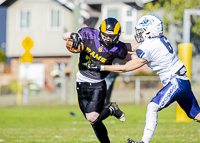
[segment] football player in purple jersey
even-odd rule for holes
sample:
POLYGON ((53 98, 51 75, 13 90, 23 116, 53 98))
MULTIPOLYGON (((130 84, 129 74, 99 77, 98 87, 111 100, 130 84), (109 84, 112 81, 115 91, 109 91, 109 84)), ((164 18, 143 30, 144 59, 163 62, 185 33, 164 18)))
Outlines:
POLYGON ((185 112, 187 116, 197 122, 200 122, 200 109, 197 101, 192 91, 191 86, 189 79, 185 73, 187 72, 186 68, 182 62, 178 58, 168 39, 163 35, 163 23, 161 19, 157 16, 150 14, 148 14, 141 17, 138 22, 135 29, 136 31, 136 41, 141 43, 137 49, 136 52, 135 58, 124 65, 101 65, 98 63, 87 64, 87 67, 91 70, 109 71, 116 72, 125 72, 137 69, 146 64, 154 71, 159 75, 161 81, 164 86, 150 102, 147 107, 146 118, 146 123, 143 134, 141 142, 136 142, 130 138, 126 140, 129 143, 148 143, 150 142, 157 125, 158 114, 157 112, 167 107, 175 101, 177 101, 180 106, 185 112))
POLYGON ((86 66, 87 63, 91 63, 94 61, 103 65, 112 65, 113 59, 117 58, 125 60, 130 60, 133 56, 127 52, 130 51, 135 51, 139 45, 138 43, 134 44, 119 42, 119 38, 121 34, 121 26, 119 22, 114 18, 110 17, 104 20, 103 20, 98 30, 93 28, 88 27, 82 28, 77 33, 71 32, 67 32, 62 35, 62 38, 67 41, 69 38, 73 38, 73 48, 77 49, 78 46, 81 45, 81 41, 84 44, 85 50, 79 54, 79 69, 76 75, 77 77, 76 81, 77 85, 77 89, 79 106, 86 119, 89 121, 98 139, 102 143, 110 143, 106 127, 105 126, 102 121, 109 116, 114 116, 122 122, 126 121, 125 120, 125 114, 120 110, 118 106, 115 102, 111 102, 108 108, 104 108, 104 101, 106 97, 106 86, 105 77, 111 72, 98 70, 94 71, 88 70, 86 66))

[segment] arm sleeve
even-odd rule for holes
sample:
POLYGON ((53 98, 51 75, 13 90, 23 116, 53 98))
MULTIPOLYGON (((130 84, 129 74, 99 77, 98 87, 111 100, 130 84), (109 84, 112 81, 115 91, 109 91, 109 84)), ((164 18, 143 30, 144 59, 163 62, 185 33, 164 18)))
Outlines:
POLYGON ((83 43, 86 39, 93 39, 98 37, 99 35, 99 31, 93 28, 86 27, 82 28, 77 32, 81 35, 83 43))
POLYGON ((140 49, 140 48, 136 50, 136 53, 138 57, 145 60, 150 61, 149 52, 147 50, 143 49, 140 49))
POLYGON ((81 28, 78 32, 81 36, 82 37, 82 41, 86 41, 84 40, 87 39, 87 31, 83 28, 81 28))

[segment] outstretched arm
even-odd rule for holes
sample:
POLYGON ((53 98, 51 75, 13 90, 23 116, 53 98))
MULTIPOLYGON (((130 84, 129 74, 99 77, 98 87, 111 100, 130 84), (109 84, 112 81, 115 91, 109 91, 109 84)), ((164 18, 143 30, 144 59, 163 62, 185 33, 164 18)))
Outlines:
POLYGON ((63 40, 67 41, 69 39, 72 32, 67 32, 62 35, 63 40))
POLYGON ((124 65, 101 65, 101 64, 94 61, 93 60, 91 64, 89 64, 87 63, 86 65, 89 70, 96 71, 104 71, 119 72, 124 72, 131 71, 137 69, 141 67, 147 63, 147 60, 142 59, 137 56, 138 55, 133 54, 132 56, 132 60, 131 60, 124 65))
POLYGON ((100 65, 102 66, 101 69, 105 71, 120 72, 124 72, 131 71, 137 69, 141 67, 147 63, 147 60, 142 59, 138 57, 135 55, 132 60, 131 60, 124 65, 100 65))

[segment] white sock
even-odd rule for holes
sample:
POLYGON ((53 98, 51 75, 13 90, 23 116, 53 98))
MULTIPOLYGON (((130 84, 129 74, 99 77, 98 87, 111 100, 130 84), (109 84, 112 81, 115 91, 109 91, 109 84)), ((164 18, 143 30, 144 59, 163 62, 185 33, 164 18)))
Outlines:
POLYGON ((156 128, 158 115, 157 114, 157 110, 158 112, 159 105, 153 102, 150 102, 147 107, 146 118, 146 125, 145 125, 143 134, 142 141, 145 143, 149 143, 151 139, 156 128))

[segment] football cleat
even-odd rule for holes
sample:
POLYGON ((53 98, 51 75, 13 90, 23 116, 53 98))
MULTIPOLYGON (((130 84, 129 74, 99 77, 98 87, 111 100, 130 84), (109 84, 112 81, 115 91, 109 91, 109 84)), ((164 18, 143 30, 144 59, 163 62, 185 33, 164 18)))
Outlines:
POLYGON ((107 107, 112 110, 111 116, 114 116, 122 122, 125 122, 126 116, 125 118, 125 114, 121 111, 116 103, 117 102, 111 102, 109 106, 107 107))
POLYGON ((136 142, 129 138, 127 139, 127 143, 145 143, 142 141, 140 142, 136 142))

